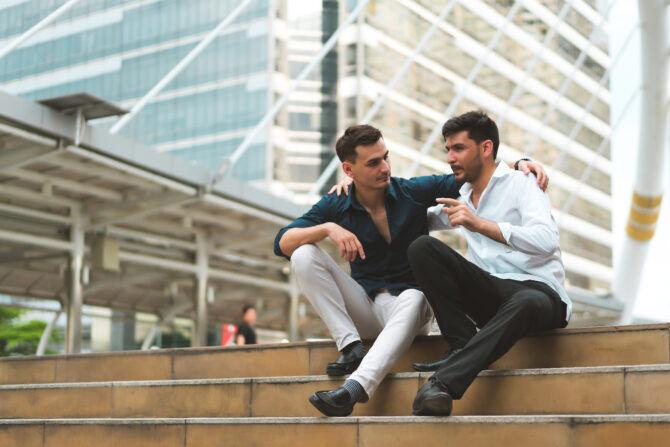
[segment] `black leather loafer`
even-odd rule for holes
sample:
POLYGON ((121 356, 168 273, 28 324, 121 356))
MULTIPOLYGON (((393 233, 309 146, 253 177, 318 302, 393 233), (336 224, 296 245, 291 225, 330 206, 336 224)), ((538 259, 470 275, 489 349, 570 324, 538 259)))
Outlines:
POLYGON ((356 370, 360 364, 365 354, 365 350, 362 344, 358 343, 345 353, 344 351, 336 361, 328 364, 326 370, 327 375, 332 376, 344 376, 342 375, 350 374, 356 370))
POLYGON ((441 359, 433 361, 419 362, 413 363, 412 366, 414 370, 422 372, 433 372, 438 370, 442 367, 445 366, 453 355, 461 350, 461 348, 454 348, 446 353, 445 357, 441 359))
POLYGON ((443 385, 432 377, 421 387, 418 392, 413 403, 413 415, 447 416, 451 415, 453 399, 443 385))
POLYGON ((350 415, 352 413, 355 403, 350 402, 351 396, 349 392, 343 387, 340 387, 331 391, 318 391, 312 394, 309 398, 309 402, 322 413, 327 416, 337 416, 341 417, 350 415))

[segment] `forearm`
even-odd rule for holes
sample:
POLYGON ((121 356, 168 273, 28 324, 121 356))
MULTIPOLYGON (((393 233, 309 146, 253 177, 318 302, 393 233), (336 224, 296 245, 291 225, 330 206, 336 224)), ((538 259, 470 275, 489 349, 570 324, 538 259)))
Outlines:
POLYGON ((482 219, 477 228, 477 232, 499 243, 507 245, 507 241, 506 241, 500 228, 497 222, 482 219))
POLYGON ((332 223, 328 222, 323 224, 305 228, 293 228, 285 232, 280 241, 279 244, 281 250, 286 256, 290 257, 297 248, 303 245, 317 243, 328 237, 330 228, 332 223))

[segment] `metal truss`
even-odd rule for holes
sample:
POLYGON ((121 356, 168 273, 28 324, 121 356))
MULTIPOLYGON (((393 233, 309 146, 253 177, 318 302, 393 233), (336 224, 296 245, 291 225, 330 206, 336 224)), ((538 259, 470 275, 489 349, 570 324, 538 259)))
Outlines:
MULTIPOLYGON (((565 77, 560 86, 558 92, 558 96, 554 99, 545 112, 541 123, 538 132, 534 134, 536 140, 528 145, 527 155, 531 157, 535 149, 533 145, 537 142, 538 136, 548 124, 552 114, 556 109, 558 102, 565 94, 574 81, 574 76, 582 66, 586 60, 588 53, 588 47, 593 46, 593 41, 602 26, 607 22, 607 18, 610 12, 618 0, 613 0, 610 4, 599 22, 593 29, 588 39, 588 43, 587 47, 583 48, 575 62, 573 70, 570 76, 565 77)), ((592 93, 591 97, 583 109, 582 117, 576 120, 576 124, 569 134, 569 140, 574 140, 584 124, 585 118, 589 114, 596 103, 598 92, 602 89, 609 78, 609 73, 611 73, 620 60, 623 51, 627 46, 637 27, 633 27, 620 51, 611 62, 609 66, 605 68, 605 73, 601 78, 596 91, 592 93)), ((561 148, 561 158, 566 152, 561 148)))
MULTIPOLYGON (((429 29, 422 37, 417 45, 403 63, 400 68, 388 83, 384 87, 375 101, 363 118, 362 123, 367 123, 371 121, 385 103, 388 98, 389 93, 394 90, 397 85, 400 81, 407 73, 416 60, 417 56, 420 55, 438 28, 439 24, 443 23, 446 18, 450 13, 455 5, 457 0, 451 0, 445 7, 429 29)), ((310 191, 310 194, 317 194, 336 170, 338 165, 338 158, 335 154, 310 191)), ((402 0, 398 0, 401 4, 405 2, 402 0)))
MULTIPOLYGON (((635 33, 639 28, 639 24, 632 27, 622 46, 613 60, 612 64, 606 70, 599 82, 599 89, 603 89, 608 81, 612 71, 617 65, 632 39, 635 33)), ((559 148, 559 155, 552 164, 553 169, 561 166, 567 156, 567 153, 573 141, 575 141, 578 134, 584 126, 584 119, 577 119, 569 134, 569 145, 559 148)), ((597 99, 597 91, 592 94, 583 110, 583 118, 588 114, 595 104, 597 99)), ((605 137, 603 141, 609 141, 611 133, 616 129, 612 127, 610 130, 610 134, 605 137)), ((601 152, 600 147, 595 152, 599 154, 601 152)), ((589 163, 589 169, 594 163, 589 163)), ((533 154, 532 151, 528 153, 533 154)))
MULTIPOLYGON (((498 44, 504 33, 506 25, 510 23, 522 5, 520 0, 515 0, 515 2, 508 12, 505 18, 504 26, 498 28, 494 35, 487 44, 485 56, 480 58, 477 63, 470 71, 464 83, 456 95, 442 114, 443 117, 449 117, 454 113, 467 92, 468 88, 472 85, 479 74, 485 63, 486 55, 490 54, 498 44)), ((404 176, 409 177, 414 176, 419 166, 420 157, 428 153, 433 144, 441 134, 442 123, 438 122, 431 132, 427 140, 418 151, 419 157, 415 159, 409 168, 405 171, 404 176)))

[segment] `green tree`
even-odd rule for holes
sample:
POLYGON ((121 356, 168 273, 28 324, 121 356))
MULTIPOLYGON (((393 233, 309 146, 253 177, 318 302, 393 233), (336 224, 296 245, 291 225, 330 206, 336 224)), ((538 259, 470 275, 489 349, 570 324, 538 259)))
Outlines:
MULTIPOLYGON (((24 322, 17 321, 27 311, 9 307, 0 307, 0 356, 19 355, 33 355, 36 351, 42 334, 46 326, 45 322, 37 320, 33 320, 24 322)), ((55 332, 52 334, 51 341, 57 341, 59 338, 55 332)))

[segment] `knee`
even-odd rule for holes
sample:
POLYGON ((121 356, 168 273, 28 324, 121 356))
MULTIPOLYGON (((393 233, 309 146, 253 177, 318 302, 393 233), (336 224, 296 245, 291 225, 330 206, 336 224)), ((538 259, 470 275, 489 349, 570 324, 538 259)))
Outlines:
POLYGON ((412 265, 418 262, 423 259, 426 252, 432 245, 435 239, 427 235, 422 235, 413 241, 409 246, 407 251, 407 255, 409 260, 412 265))
POLYGON ((513 306, 517 314, 527 318, 535 318, 539 316, 545 307, 544 304, 544 295, 539 292, 532 290, 526 290, 516 294, 513 299, 513 306))
POLYGON ((397 306, 405 312, 407 312, 417 318, 417 323, 424 324, 432 319, 432 312, 431 307, 425 295, 421 291, 414 289, 410 289, 403 292, 396 298, 398 301, 397 306))
POLYGON ((418 290, 414 289, 408 289, 401 293, 396 299, 398 300, 398 304, 405 308, 411 309, 419 311, 430 307, 426 298, 424 294, 418 290))
POLYGON ((295 274, 299 276, 307 274, 312 270, 315 260, 318 258, 320 251, 318 247, 312 244, 305 244, 296 249, 291 256, 290 260, 292 268, 295 274))

